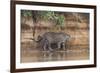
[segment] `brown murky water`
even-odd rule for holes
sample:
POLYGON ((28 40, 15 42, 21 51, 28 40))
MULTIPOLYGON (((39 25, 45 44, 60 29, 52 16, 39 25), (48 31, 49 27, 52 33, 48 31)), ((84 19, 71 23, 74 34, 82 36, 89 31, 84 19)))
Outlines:
POLYGON ((21 62, 26 63, 27 62, 31 63, 29 62, 40 62, 55 61, 63 61, 67 60, 65 61, 70 60, 84 60, 89 59, 89 50, 88 46, 78 46, 80 45, 76 46, 71 46, 68 48, 65 49, 67 50, 55 50, 51 52, 49 51, 45 51, 41 50, 38 48, 32 48, 35 47, 31 44, 33 43, 28 43, 30 42, 26 43, 25 45, 25 43, 21 45, 25 47, 21 49, 21 62))

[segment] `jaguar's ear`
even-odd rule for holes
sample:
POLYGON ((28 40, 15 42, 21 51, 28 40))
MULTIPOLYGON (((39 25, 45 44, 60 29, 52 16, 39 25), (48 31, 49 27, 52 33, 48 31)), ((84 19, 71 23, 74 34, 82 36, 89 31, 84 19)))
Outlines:
POLYGON ((43 38, 43 37, 39 35, 37 38, 38 42, 42 40, 43 38))

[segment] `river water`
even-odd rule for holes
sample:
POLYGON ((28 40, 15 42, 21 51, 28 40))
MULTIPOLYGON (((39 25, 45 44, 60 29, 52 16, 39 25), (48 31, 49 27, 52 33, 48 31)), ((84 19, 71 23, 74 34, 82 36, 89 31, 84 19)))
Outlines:
POLYGON ((52 51, 46 50, 48 51, 40 50, 37 48, 36 49, 30 48, 24 49, 26 48, 22 49, 21 50, 21 61, 22 63, 26 63, 29 62, 27 63, 34 62, 41 62, 56 61, 67 61, 71 60, 69 61, 76 60, 85 60, 89 59, 89 50, 88 46, 71 46, 70 48, 66 48, 66 50, 56 50, 52 51))

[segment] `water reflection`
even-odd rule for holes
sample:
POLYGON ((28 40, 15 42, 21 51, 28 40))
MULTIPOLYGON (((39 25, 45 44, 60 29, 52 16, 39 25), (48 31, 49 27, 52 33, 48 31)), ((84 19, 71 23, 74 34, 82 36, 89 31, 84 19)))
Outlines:
POLYGON ((55 61, 64 60, 67 54, 67 52, 60 52, 60 51, 58 52, 54 51, 56 52, 51 52, 43 51, 45 52, 41 52, 41 59, 38 61, 55 61))
POLYGON ((67 60, 65 61, 70 60, 80 60, 89 59, 89 49, 85 47, 86 48, 71 48, 66 50, 62 50, 48 51, 33 50, 31 49, 26 51, 22 51, 22 56, 21 54, 22 59, 21 57, 21 62, 41 62, 56 61, 62 61, 67 60))

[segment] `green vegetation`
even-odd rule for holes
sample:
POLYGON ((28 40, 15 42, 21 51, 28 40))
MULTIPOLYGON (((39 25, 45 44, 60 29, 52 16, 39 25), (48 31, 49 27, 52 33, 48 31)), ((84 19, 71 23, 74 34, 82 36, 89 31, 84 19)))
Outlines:
POLYGON ((42 11, 40 12, 39 10, 37 17, 38 18, 39 18, 43 20, 51 21, 55 22, 56 26, 57 25, 63 26, 64 24, 65 17, 62 15, 56 12, 52 11, 42 11))
POLYGON ((41 20, 52 21, 58 26, 63 26, 64 25, 65 17, 61 14, 59 12, 49 11, 38 11, 26 10, 22 10, 21 13, 22 16, 27 17, 31 17, 29 16, 33 17, 33 20, 36 21, 40 20, 41 18, 41 20))
POLYGON ((32 11, 30 10, 21 10, 21 16, 28 17, 32 16, 32 11))
POLYGON ((56 25, 63 26, 64 24, 65 17, 61 15, 58 15, 57 18, 56 16, 54 20, 56 21, 56 25))

